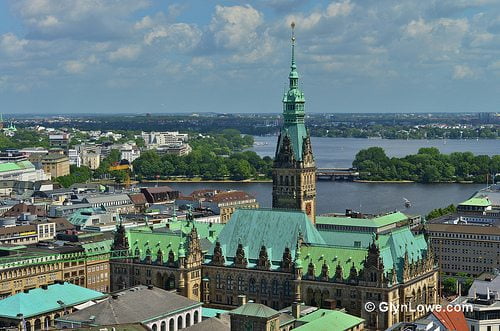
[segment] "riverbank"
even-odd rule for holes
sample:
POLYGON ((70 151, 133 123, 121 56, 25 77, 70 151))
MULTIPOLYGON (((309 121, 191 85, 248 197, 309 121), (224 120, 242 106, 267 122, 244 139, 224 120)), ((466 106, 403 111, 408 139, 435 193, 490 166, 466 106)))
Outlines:
POLYGON ((226 179, 218 180, 210 180, 199 178, 178 178, 174 179, 170 179, 148 180, 143 180, 139 182, 142 183, 197 183, 267 183, 273 181, 270 179, 257 179, 235 180, 226 179))
POLYGON ((383 183, 390 184, 400 184, 413 183, 417 183, 425 185, 438 184, 486 184, 484 183, 475 183, 472 181, 444 181, 428 183, 422 183, 414 181, 408 180, 353 180, 353 182, 362 183, 368 183, 385 184, 383 183))

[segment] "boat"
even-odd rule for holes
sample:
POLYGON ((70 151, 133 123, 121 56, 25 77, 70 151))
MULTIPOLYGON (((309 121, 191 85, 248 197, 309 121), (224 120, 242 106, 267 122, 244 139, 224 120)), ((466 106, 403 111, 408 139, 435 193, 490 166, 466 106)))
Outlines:
POLYGON ((411 201, 406 198, 403 197, 404 202, 404 206, 407 208, 409 208, 413 205, 411 205, 411 201))

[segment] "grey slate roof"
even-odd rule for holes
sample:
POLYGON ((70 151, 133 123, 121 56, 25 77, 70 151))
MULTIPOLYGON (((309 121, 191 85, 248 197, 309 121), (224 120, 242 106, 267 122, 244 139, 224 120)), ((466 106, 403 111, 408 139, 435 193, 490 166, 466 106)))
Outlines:
POLYGON ((83 201, 88 203, 90 204, 94 204, 99 203, 97 204, 103 203, 117 201, 128 201, 128 203, 132 204, 132 202, 127 194, 106 194, 108 195, 103 195, 89 196, 84 198, 83 201))
POLYGON ((140 285, 123 291, 117 292, 117 296, 113 295, 109 296, 106 300, 77 312, 67 315, 62 316, 60 320, 76 322, 81 322, 90 323, 91 316, 96 317, 91 324, 95 325, 105 325, 131 323, 139 323, 161 316, 166 316, 170 313, 178 310, 189 309, 194 306, 201 306, 201 303, 156 287, 149 288, 146 286, 140 285))
POLYGON ((500 276, 497 275, 490 280, 481 280, 477 279, 473 281, 468 293, 468 297, 474 297, 475 294, 482 297, 486 297, 489 291, 492 298, 498 293, 500 293, 500 276))

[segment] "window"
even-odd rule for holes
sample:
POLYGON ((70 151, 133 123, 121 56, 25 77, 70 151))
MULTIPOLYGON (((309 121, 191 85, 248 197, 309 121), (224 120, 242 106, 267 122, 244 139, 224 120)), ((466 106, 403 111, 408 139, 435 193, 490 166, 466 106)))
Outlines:
POLYGON ((267 294, 267 280, 263 278, 261 281, 261 294, 267 294))
POLYGON ((238 291, 240 292, 244 292, 244 282, 243 277, 239 276, 237 281, 238 291))
POLYGON ((283 283, 283 287, 284 295, 286 296, 290 296, 291 294, 291 285, 289 280, 287 280, 283 283))
POLYGON ((228 275, 230 276, 227 276, 226 281, 226 288, 228 291, 232 291, 233 289, 233 281, 232 276, 228 275))
POLYGON ((254 293, 256 292, 256 282, 254 278, 250 278, 249 281, 249 292, 254 293))
POLYGON ((272 293, 273 295, 277 295, 278 293, 278 281, 277 279, 273 279, 272 284, 272 293))
POLYGON ((222 288, 221 277, 219 273, 217 273, 216 276, 216 287, 217 289, 221 289, 222 288))

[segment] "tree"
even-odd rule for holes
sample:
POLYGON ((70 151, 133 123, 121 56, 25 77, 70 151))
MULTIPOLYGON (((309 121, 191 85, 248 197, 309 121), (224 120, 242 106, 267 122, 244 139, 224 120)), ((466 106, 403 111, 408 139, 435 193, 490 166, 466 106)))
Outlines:
POLYGON ((443 279, 442 283, 444 292, 449 295, 457 293, 456 292, 456 287, 457 279, 453 277, 447 277, 443 279))

